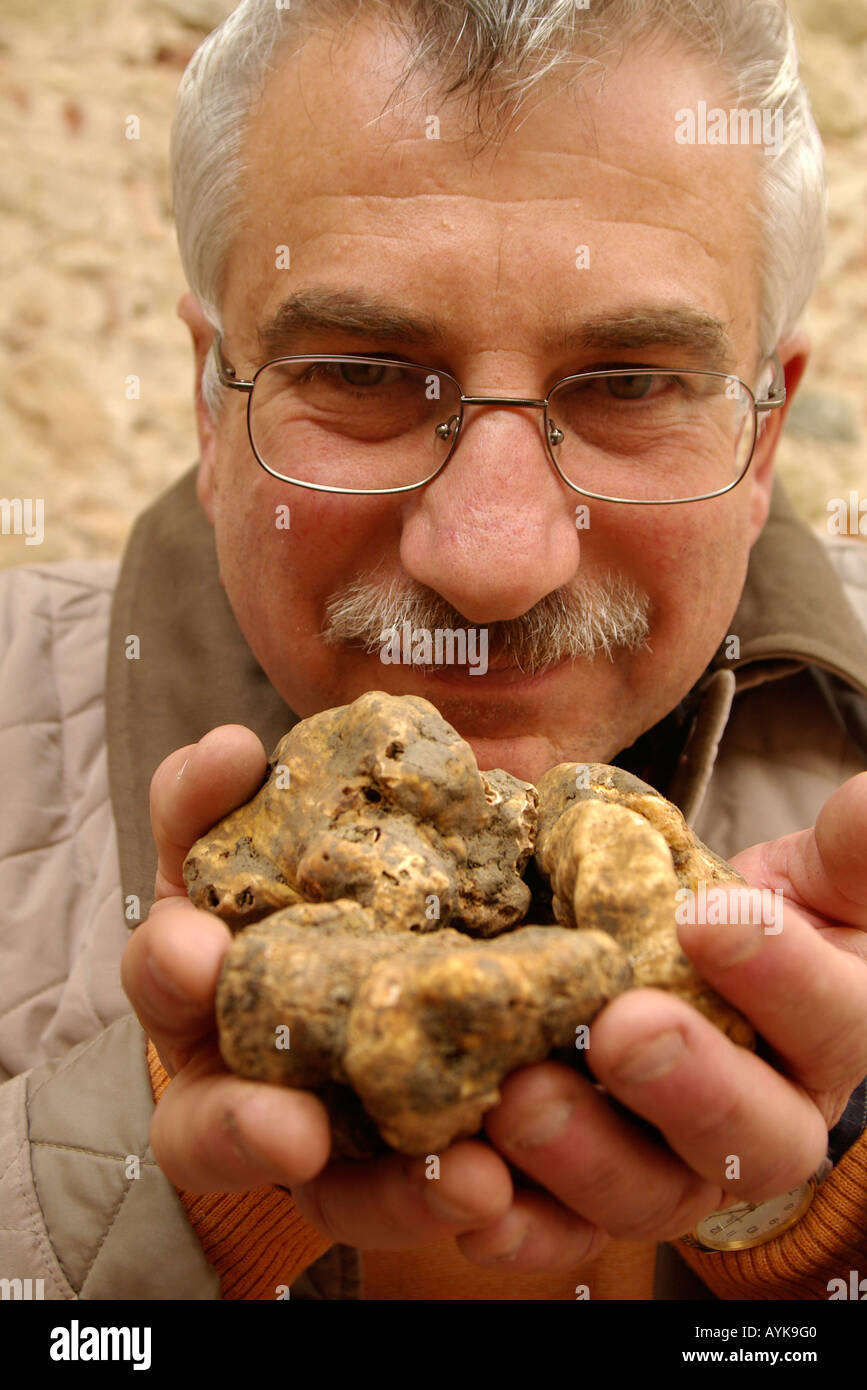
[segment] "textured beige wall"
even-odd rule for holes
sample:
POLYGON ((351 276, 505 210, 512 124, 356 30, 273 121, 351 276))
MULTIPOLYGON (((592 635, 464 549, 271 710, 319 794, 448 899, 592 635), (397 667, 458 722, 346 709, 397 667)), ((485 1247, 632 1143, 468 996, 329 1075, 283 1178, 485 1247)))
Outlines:
MULTIPOLYGON (((0 535, 0 565, 72 557, 105 558, 119 555, 134 515, 195 459, 191 359, 186 330, 174 313, 183 284, 169 212, 168 134, 179 75, 204 33, 233 7, 227 0, 0 0, 0 463, 0 496, 45 499, 45 539, 39 548, 14 535, 0 535), (141 400, 128 401, 124 387, 128 373, 141 378, 141 400), (126 140, 123 126, 128 115, 139 116, 140 140, 126 140)), ((817 525, 825 524, 827 498, 858 488, 867 497, 867 198, 867 0, 796 0, 806 75, 827 147, 831 189, 831 243, 826 269, 808 319, 816 350, 800 408, 780 462, 799 508, 817 525)))

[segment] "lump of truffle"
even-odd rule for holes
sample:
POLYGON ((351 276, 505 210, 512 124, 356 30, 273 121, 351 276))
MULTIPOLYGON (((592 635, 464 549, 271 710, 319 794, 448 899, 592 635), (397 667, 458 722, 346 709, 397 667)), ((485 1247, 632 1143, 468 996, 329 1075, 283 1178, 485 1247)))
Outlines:
POLYGON ((337 1120, 344 1111, 339 1090, 326 1090, 328 1082, 349 1085, 386 1144, 406 1154, 427 1154, 478 1130, 485 1112, 498 1102, 501 1081, 519 1066, 544 1059, 553 1049, 575 1042, 577 1026, 589 1024, 605 1003, 631 985, 632 973, 624 951, 607 933, 530 926, 493 940, 477 941, 449 928, 424 936, 376 931, 369 914, 350 901, 306 908, 289 908, 238 934, 226 957, 218 986, 217 1007, 221 1052, 228 1066, 245 1077, 317 1089, 337 1120))
POLYGON ((740 1045, 753 1046, 755 1033, 743 1017, 709 987, 679 945, 676 929, 677 891, 682 886, 695 890, 700 881, 743 881, 730 866, 716 856, 693 835, 678 809, 637 778, 609 766, 565 764, 550 770, 541 780, 536 862, 552 886, 554 918, 563 925, 607 931, 620 943, 632 964, 635 986, 651 986, 671 991, 688 1001, 740 1045))
POLYGON ((538 785, 539 804, 537 836, 537 849, 565 810, 577 802, 593 801, 615 804, 640 815, 663 836, 670 851, 679 886, 694 889, 700 880, 744 882, 739 874, 695 836, 677 807, 647 783, 618 767, 602 764, 565 763, 551 768, 543 776, 538 785))
POLYGON ((183 870, 192 902, 220 914, 237 933, 224 961, 217 989, 218 1040, 225 1063, 243 1077, 310 1089, 323 1100, 332 1121, 333 1153, 361 1157, 392 1149, 422 1156, 477 1131, 510 1072, 549 1056, 576 1061, 576 1032, 626 988, 649 985, 677 993, 742 1046, 754 1045, 752 1027, 705 983, 680 948, 676 931, 677 889, 741 878, 693 835, 677 808, 639 779, 608 765, 561 764, 544 775, 538 790, 500 770, 480 772, 470 748, 426 700, 374 693, 300 723, 278 744, 260 792, 192 847, 183 870), (531 894, 522 874, 531 865, 541 903, 551 903, 551 925, 525 924, 531 894))
POLYGON ((221 915, 235 929, 300 900, 326 901, 349 897, 370 908, 380 930, 426 932, 450 925, 472 934, 488 935, 510 928, 524 916, 531 896, 521 874, 532 850, 535 827, 536 789, 504 772, 480 773, 470 747, 425 699, 370 692, 354 702, 299 722, 279 743, 270 761, 268 779, 255 797, 193 846, 183 867, 190 900, 221 915))

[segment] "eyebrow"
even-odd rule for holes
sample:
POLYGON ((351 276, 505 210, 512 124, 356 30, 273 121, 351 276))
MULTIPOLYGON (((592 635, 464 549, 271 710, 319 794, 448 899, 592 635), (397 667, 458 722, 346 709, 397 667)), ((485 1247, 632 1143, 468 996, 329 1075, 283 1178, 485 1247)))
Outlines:
POLYGON ((259 344, 265 352, 279 351, 294 337, 305 332, 315 331, 338 332, 382 340, 399 339, 414 343, 442 346, 445 338, 444 332, 434 319, 422 315, 412 314, 376 298, 357 292, 312 288, 295 292, 281 305, 271 319, 258 328, 259 344))
POLYGON ((573 329, 565 329, 561 341, 562 348, 625 349, 638 350, 647 347, 680 347, 700 355, 722 370, 732 366, 736 358, 730 338, 723 324, 713 316, 703 311, 686 308, 660 308, 652 307, 639 307, 612 315, 599 315, 589 318, 573 329))
MULTIPOLYGON (((313 287, 293 293, 257 331, 260 348, 270 356, 280 356, 298 335, 311 332, 333 332, 382 340, 399 340, 418 345, 443 347, 447 339, 443 327, 427 315, 412 313, 376 297, 357 291, 313 287)), ((697 309, 639 305, 611 314, 597 314, 552 334, 552 341, 562 350, 639 350, 651 347, 680 347, 702 357, 709 369, 728 370, 736 359, 725 325, 708 313, 697 309)))

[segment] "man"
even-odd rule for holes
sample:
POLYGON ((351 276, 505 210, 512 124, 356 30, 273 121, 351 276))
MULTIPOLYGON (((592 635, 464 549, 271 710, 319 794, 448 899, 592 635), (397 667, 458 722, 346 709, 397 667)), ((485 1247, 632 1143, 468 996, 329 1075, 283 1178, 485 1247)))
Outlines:
MULTIPOLYGON (((797 1218, 781 1236, 769 1226, 751 1258, 678 1246, 709 1287, 724 1297, 827 1297, 828 1281, 864 1260, 867 893, 859 851, 867 824, 863 731, 867 644, 842 582, 772 483, 775 445, 809 350, 795 324, 815 274, 822 208, 815 138, 796 83, 776 98, 801 179, 790 223, 769 234, 788 179, 771 184, 777 124, 736 119, 768 67, 748 62, 758 50, 785 69, 788 34, 775 4, 661 5, 637 21, 629 5, 505 5, 495 33, 489 6, 378 11, 246 2, 200 53, 187 75, 175 135, 175 199, 182 253, 193 290, 180 304, 195 346, 200 465, 186 480, 140 521, 112 602, 107 684, 111 815, 105 805, 98 681, 60 682, 64 738, 74 715, 90 723, 73 763, 72 865, 97 886, 74 893, 44 866, 61 918, 92 910, 61 976, 31 960, 7 1006, 10 1195, 2 1224, 58 1297, 357 1297, 651 1297, 656 1245, 675 1241, 724 1206, 765 1204, 797 1188, 797 1218), (186 901, 180 867, 193 840, 260 785, 270 746, 291 722, 374 689, 425 695, 471 744, 480 764, 534 780, 558 761, 621 761, 676 798, 714 849, 734 859, 751 884, 785 894, 782 927, 683 925, 680 942, 701 971, 757 1027, 762 1053, 742 1052, 678 999, 638 990, 613 1002, 592 1026, 587 1060, 601 1089, 555 1062, 524 1069, 509 1079, 481 1137, 452 1144, 431 1181, 423 1159, 330 1164, 326 1114, 314 1096, 243 1081, 226 1072, 215 1045, 213 999, 228 930, 186 901), (490 635, 489 671, 383 663, 381 637, 400 617, 416 628, 474 628, 490 635), (142 1027, 126 1014, 114 973, 121 950, 113 814, 126 910, 133 926, 153 868, 143 797, 156 764, 149 805, 158 858, 153 907, 123 953, 122 982, 142 1027), (736 116, 703 141, 683 115, 732 107, 736 116), (814 1190, 828 1148, 838 1167, 814 1190), (711 61, 721 34, 729 68, 711 61)), ((42 650, 44 676, 63 654, 64 618, 99 651, 111 581, 74 573, 42 650)), ((46 574, 20 577, 6 611, 45 613, 46 574)), ((25 660, 12 652, 4 689, 22 699, 25 660)), ((846 547, 839 560, 855 601, 864 571, 846 547)), ((37 891, 24 904, 33 923, 45 912, 37 891)))

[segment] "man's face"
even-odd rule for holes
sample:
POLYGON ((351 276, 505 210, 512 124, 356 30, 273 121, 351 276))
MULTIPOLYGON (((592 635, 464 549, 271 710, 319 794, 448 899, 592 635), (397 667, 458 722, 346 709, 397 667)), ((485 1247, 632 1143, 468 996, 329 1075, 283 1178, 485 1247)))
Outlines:
MULTIPOLYGON (((277 66, 246 139, 245 226, 232 248, 223 296, 224 356, 248 380, 269 355, 336 352, 396 355, 452 372, 467 393, 542 398, 557 379, 580 370, 637 363, 714 368, 706 348, 690 342, 631 342, 621 325, 606 345, 564 346, 588 324, 677 309, 713 317, 728 334, 731 370, 755 388, 758 356, 758 247, 746 209, 762 150, 677 144, 674 112, 698 103, 729 105, 712 74, 674 48, 627 55, 605 80, 566 94, 552 81, 539 87, 506 138, 469 157, 459 103, 433 95, 379 118, 401 70, 397 41, 364 21, 337 42, 323 34, 277 66), (438 343, 311 326, 264 355, 256 333, 291 294, 313 287, 370 297, 439 326, 438 343), (439 117, 439 139, 426 138, 426 114, 439 117), (290 248, 290 269, 276 268, 280 246, 290 248), (590 249, 587 268, 575 265, 582 245, 590 249)), ((726 633, 743 586, 749 550, 765 519, 774 428, 767 430, 745 481, 721 499, 677 506, 649 507, 589 502, 589 529, 576 529, 576 507, 586 500, 562 483, 545 452, 539 410, 468 407, 459 446, 442 474, 419 490, 397 496, 363 497, 317 493, 277 481, 257 464, 246 437, 245 396, 231 392, 213 441, 204 441, 199 494, 216 531, 221 578, 240 626, 272 684, 302 718, 375 689, 427 697, 472 745, 482 767, 500 766, 533 781, 559 760, 609 760, 670 710, 698 678, 726 633), (476 628, 519 617, 556 590, 613 573, 649 597, 650 638, 645 648, 564 663, 529 678, 513 668, 474 675, 459 667, 441 675, 322 639, 328 601, 376 570, 376 578, 425 586, 476 628), (274 525, 279 506, 290 506, 289 530, 274 525)))

